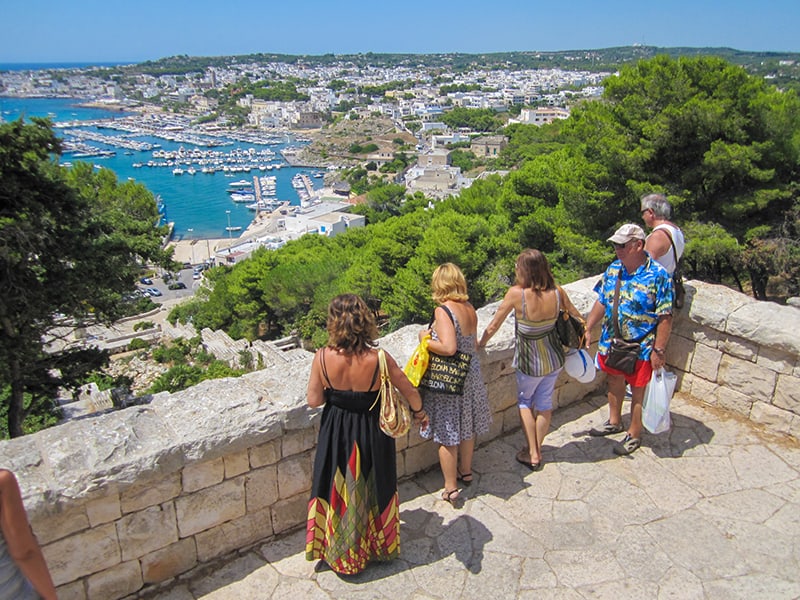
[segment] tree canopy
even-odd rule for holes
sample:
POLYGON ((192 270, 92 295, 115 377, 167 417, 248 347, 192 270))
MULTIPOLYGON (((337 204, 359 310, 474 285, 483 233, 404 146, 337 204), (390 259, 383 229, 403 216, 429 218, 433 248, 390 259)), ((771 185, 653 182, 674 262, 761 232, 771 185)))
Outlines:
MULTIPOLYGON (((546 254, 558 279, 567 281, 601 272, 614 257, 605 239, 623 222, 640 222, 639 197, 650 192, 666 192, 673 206, 676 220, 687 232, 686 266, 689 276, 740 286, 748 277, 755 297, 765 297, 768 277, 782 274, 787 293, 798 293, 799 257, 797 171, 800 164, 800 103, 794 91, 782 91, 718 58, 670 58, 663 56, 629 65, 605 81, 605 93, 600 101, 585 101, 574 109, 570 119, 545 126, 515 125, 505 128, 510 140, 497 162, 513 169, 507 176, 481 179, 455 197, 433 203, 420 196, 406 197, 396 187, 371 183, 365 172, 357 178, 362 191, 371 189, 361 213, 368 215, 368 227, 330 239, 306 236, 277 251, 264 251, 228 271, 221 271, 207 300, 198 302, 185 315, 201 326, 220 325, 247 337, 258 336, 257 320, 268 319, 272 336, 299 330, 308 340, 323 340, 325 307, 332 295, 346 291, 360 294, 393 326, 426 321, 432 308, 428 279, 436 265, 449 260, 460 265, 467 277, 472 301, 477 305, 499 298, 513 279, 514 258, 524 247, 537 247, 546 254)), ((452 124, 494 128, 492 111, 452 110, 452 124)))
POLYGON ((10 437, 21 435, 26 414, 43 410, 57 395, 57 388, 85 381, 85 374, 101 365, 105 358, 102 352, 85 348, 58 349, 59 332, 65 325, 118 319, 124 309, 123 296, 132 291, 143 260, 170 266, 171 262, 161 243, 165 230, 157 227, 159 217, 153 195, 141 185, 129 182, 120 185, 111 171, 94 172, 90 164, 80 163, 67 170, 57 164, 60 146, 47 120, 34 119, 30 124, 19 121, 0 125, 0 325, 0 392, 10 437))

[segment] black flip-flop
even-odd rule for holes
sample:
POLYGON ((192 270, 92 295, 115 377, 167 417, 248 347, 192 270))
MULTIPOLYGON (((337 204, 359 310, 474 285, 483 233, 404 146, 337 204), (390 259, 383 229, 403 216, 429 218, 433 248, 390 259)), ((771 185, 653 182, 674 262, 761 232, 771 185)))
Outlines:
POLYGON ((518 454, 515 457, 517 462, 525 466, 532 471, 537 471, 541 469, 541 463, 534 463, 527 461, 521 459, 518 454))

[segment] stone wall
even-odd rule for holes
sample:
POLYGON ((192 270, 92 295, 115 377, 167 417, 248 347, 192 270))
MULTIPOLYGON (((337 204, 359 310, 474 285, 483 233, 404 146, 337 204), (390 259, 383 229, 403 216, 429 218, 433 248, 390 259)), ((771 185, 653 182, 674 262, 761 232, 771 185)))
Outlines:
MULTIPOLYGON (((177 394, 157 394, 149 403, 106 414, 88 416, 36 434, 0 443, 0 463, 18 474, 28 512, 63 600, 120 599, 165 585, 222 556, 304 525, 320 411, 305 408, 305 390, 312 354, 294 351, 293 359, 235 379, 208 381, 177 394)), ((800 438, 800 346, 794 336, 800 317, 798 309, 756 302, 723 287, 689 282, 687 305, 677 318, 667 354, 668 363, 679 373, 679 390, 783 432, 800 438)), ((495 422, 483 442, 518 428, 513 371, 513 327, 509 320, 493 338, 481 360, 495 422)), ((405 478, 437 464, 436 447, 413 432, 398 442, 398 475, 405 478)), ((418 326, 411 326, 380 339, 380 344, 403 364, 415 346, 418 326)), ((604 383, 601 374, 588 386, 560 375, 555 406, 563 406, 579 400, 604 383)), ((596 277, 565 285, 577 307, 586 313, 594 300, 590 289, 596 277)), ((497 305, 480 309, 479 332, 485 327, 497 305)))

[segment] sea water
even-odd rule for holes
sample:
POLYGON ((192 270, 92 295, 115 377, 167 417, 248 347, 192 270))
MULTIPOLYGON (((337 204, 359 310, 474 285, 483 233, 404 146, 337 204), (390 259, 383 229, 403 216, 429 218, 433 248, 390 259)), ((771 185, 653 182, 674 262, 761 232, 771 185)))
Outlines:
MULTIPOLYGON (((243 179, 252 181, 254 176, 272 175, 276 177, 276 199, 300 205, 299 196, 291 184, 292 177, 299 172, 311 173, 316 171, 286 166, 268 171, 237 172, 231 175, 218 171, 214 174, 202 173, 198 167, 196 175, 174 175, 171 167, 133 167, 135 163, 145 163, 152 158, 152 151, 128 151, 123 148, 107 146, 100 142, 88 141, 94 147, 116 150, 115 156, 104 157, 98 156, 76 159, 69 153, 62 154, 61 161, 74 163, 79 159, 114 171, 120 183, 130 179, 142 183, 155 195, 161 199, 166 209, 165 220, 174 223, 173 239, 199 239, 237 237, 241 232, 227 232, 227 226, 246 228, 253 220, 255 212, 246 208, 247 203, 234 203, 227 192, 231 183, 243 179)), ((73 121, 92 121, 117 117, 126 114, 119 111, 101 108, 80 106, 81 99, 19 98, 0 97, 0 116, 6 123, 22 117, 49 117, 53 123, 73 121)), ((270 149, 276 153, 275 160, 280 159, 280 149, 300 144, 291 142, 276 144, 262 145, 245 142, 237 142, 213 149, 226 152, 241 148, 270 149)), ((148 136, 125 136, 129 138, 160 145, 162 150, 176 150, 182 146, 187 150, 194 148, 193 144, 176 142, 148 136)), ((97 131, 106 136, 121 135, 125 132, 108 129, 99 130, 88 123, 85 129, 97 131)), ((311 182, 319 185, 320 178, 311 182)))

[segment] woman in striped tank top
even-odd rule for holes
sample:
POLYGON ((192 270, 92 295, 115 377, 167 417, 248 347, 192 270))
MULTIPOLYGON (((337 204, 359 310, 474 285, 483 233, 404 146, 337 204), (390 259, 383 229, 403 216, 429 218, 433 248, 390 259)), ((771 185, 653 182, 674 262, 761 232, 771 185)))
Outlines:
POLYGON ((543 253, 534 249, 527 249, 518 256, 515 267, 516 282, 507 292, 492 320, 486 328, 479 342, 479 347, 484 347, 488 341, 498 330, 513 309, 515 317, 515 352, 514 365, 516 369, 519 413, 527 445, 517 453, 516 460, 533 471, 540 470, 542 462, 542 442, 549 429, 553 407, 552 398, 556 380, 564 364, 564 351, 555 331, 555 324, 561 306, 577 317, 583 318, 571 302, 564 290, 556 284, 547 260, 543 253))

